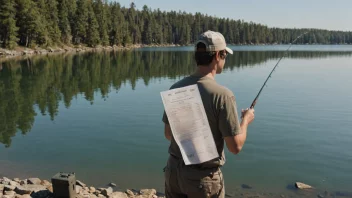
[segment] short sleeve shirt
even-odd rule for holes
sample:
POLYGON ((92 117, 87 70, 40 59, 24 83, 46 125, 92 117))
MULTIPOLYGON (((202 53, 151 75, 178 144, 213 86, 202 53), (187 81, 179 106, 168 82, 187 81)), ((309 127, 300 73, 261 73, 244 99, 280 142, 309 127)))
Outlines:
MULTIPOLYGON (((212 167, 221 166, 225 163, 224 146, 224 137, 233 136, 241 133, 239 120, 238 118, 236 100, 234 95, 232 91, 225 87, 220 85, 213 79, 209 77, 203 76, 203 77, 191 75, 183 79, 172 85, 170 89, 178 88, 187 86, 197 84, 199 89, 203 104, 214 139, 218 152, 220 157, 207 162, 201 164, 201 166, 208 167, 212 167)), ((181 151, 173 137, 172 136, 171 143, 169 149, 169 153, 175 157, 182 158, 181 151)), ((167 116, 164 110, 163 118, 162 119, 164 123, 169 124, 167 116)))

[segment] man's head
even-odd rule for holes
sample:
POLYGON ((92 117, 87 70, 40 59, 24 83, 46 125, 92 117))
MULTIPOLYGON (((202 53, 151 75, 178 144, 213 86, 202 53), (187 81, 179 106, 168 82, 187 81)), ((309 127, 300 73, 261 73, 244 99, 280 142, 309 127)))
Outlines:
POLYGON ((223 69, 225 63, 225 59, 228 53, 229 54, 233 54, 232 50, 226 46, 226 42, 224 37, 221 33, 208 30, 200 35, 198 39, 195 44, 195 59, 197 63, 198 66, 211 66, 216 67, 216 73, 221 73, 223 69))

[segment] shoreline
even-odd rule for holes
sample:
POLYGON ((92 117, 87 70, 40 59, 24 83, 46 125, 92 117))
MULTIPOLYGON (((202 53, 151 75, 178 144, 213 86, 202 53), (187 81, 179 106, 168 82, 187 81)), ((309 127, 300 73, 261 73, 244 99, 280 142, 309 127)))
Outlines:
MULTIPOLYGON (((54 187, 57 192, 61 187, 50 182, 67 181, 71 179, 62 179, 62 178, 51 180, 54 178, 58 178, 56 174, 51 179, 30 178, 24 179, 16 178, 10 179, 2 175, 0 178, 0 198, 54 198, 54 187)), ((118 184, 113 183, 109 183, 101 187, 99 186, 95 187, 86 184, 74 176, 72 181, 75 181, 74 189, 75 197, 78 198, 133 198, 165 198, 164 192, 159 192, 155 189, 151 188, 143 189, 134 189, 132 188, 124 190, 120 188, 118 184)), ((352 197, 352 193, 346 192, 336 192, 320 191, 314 188, 308 189, 291 189, 291 191, 287 193, 277 192, 269 192, 259 191, 248 185, 243 184, 242 187, 230 192, 225 191, 225 197, 258 198, 283 198, 304 197, 333 198, 343 198, 352 197)), ((65 186, 62 190, 68 190, 65 186)), ((68 178, 72 178, 70 175, 68 178)))
MULTIPOLYGON (((39 47, 34 49, 20 46, 17 46, 15 49, 11 50, 3 48, 0 48, 0 63, 4 61, 10 60, 16 58, 25 58, 35 56, 46 55, 50 55, 70 53, 96 52, 107 51, 126 51, 140 48, 157 47, 173 47, 188 46, 192 45, 168 44, 153 44, 149 45, 145 44, 132 44, 127 46, 119 46, 115 45, 111 46, 103 46, 99 45, 95 47, 89 47, 82 45, 74 45, 70 46, 66 45, 60 46, 56 46, 44 48, 39 47)), ((288 44, 277 44, 275 43, 271 44, 267 44, 230 44, 228 45, 247 46, 253 46, 258 45, 256 46, 277 45, 290 45, 288 44)), ((333 45, 331 44, 301 44, 304 45, 333 45)), ((347 44, 338 44, 341 45, 349 45, 347 44)))
POLYGON ((125 51, 146 47, 173 47, 180 46, 182 45, 168 44, 163 44, 157 45, 159 44, 152 45, 136 44, 132 44, 134 45, 122 46, 116 46, 118 45, 110 46, 103 46, 99 45, 95 47, 89 47, 81 45, 75 46, 63 46, 59 47, 37 48, 35 49, 23 47, 16 47, 16 48, 12 50, 1 48, 0 49, 0 62, 10 60, 16 58, 23 58, 35 56, 46 55, 62 54, 69 53, 95 52, 106 51, 125 51))

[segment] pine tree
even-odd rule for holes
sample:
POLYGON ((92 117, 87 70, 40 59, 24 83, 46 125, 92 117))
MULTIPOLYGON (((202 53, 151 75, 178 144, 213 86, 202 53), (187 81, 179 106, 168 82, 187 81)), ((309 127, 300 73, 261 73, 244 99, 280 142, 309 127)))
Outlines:
POLYGON ((118 45, 122 45, 123 39, 123 31, 122 29, 125 25, 125 21, 122 11, 121 13, 121 9, 120 4, 115 2, 115 3, 112 4, 110 9, 111 21, 111 29, 109 33, 110 37, 110 42, 113 46, 114 44, 118 45))
POLYGON ((15 1, 13 0, 0 0, 0 43, 2 43, 2 47, 12 49, 17 45, 17 40, 18 42, 17 35, 18 27, 16 27, 16 23, 15 16, 16 12, 15 7, 15 1))
POLYGON ((47 27, 48 33, 53 43, 60 43, 61 33, 59 26, 59 21, 57 5, 57 1, 55 0, 47 0, 46 3, 46 10, 45 14, 47 19, 47 27))
POLYGON ((46 34, 45 25, 44 25, 36 3, 31 0, 17 0, 17 13, 16 15, 17 25, 19 28, 19 43, 24 46, 29 47, 31 47, 37 44, 42 45, 42 44, 46 44, 47 38, 46 34))
POLYGON ((71 43, 72 36, 71 35, 71 29, 69 19, 69 11, 68 0, 58 0, 58 9, 59 23, 59 27, 61 31, 61 39, 64 43, 68 44, 71 43))
POLYGON ((87 34, 86 43, 89 46, 93 47, 99 44, 99 34, 98 30, 99 26, 97 21, 96 18, 95 14, 93 10, 92 3, 90 2, 88 2, 88 17, 87 34))
POLYGON ((88 7, 87 0, 78 0, 77 3, 77 7, 79 7, 80 8, 76 10, 75 23, 75 25, 73 29, 73 42, 76 44, 84 43, 87 36, 88 24, 88 7))
POLYGON ((102 0, 95 0, 94 4, 93 4, 95 16, 99 26, 99 33, 101 42, 103 45, 107 45, 109 44, 109 40, 107 30, 108 32, 107 19, 107 14, 105 11, 105 6, 102 0))

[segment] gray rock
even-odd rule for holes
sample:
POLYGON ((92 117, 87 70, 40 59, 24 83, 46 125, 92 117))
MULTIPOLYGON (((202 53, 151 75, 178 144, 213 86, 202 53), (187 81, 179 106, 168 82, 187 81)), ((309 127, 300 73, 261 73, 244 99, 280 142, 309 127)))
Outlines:
POLYGON ((26 195, 16 195, 15 198, 30 198, 32 197, 28 194, 24 194, 26 195))
POLYGON ((313 187, 309 185, 299 182, 296 182, 295 184, 296 188, 301 189, 312 189, 313 187))
POLYGON ((18 183, 21 181, 19 178, 15 178, 12 180, 18 183))
POLYGON ((27 179, 23 180, 21 180, 20 183, 20 185, 27 185, 27 179))
POLYGON ((14 191, 6 191, 5 190, 4 195, 8 195, 13 196, 16 194, 14 191))
POLYGON ((41 185, 48 187, 52 185, 49 181, 46 180, 42 180, 41 183, 41 185))
POLYGON ((93 193, 97 190, 93 187, 89 187, 89 192, 91 193, 93 193))
POLYGON ((110 183, 109 185, 113 187, 114 187, 118 186, 114 183, 110 183))
POLYGON ((16 187, 17 186, 5 185, 4 188, 5 191, 13 191, 16 187))
POLYGON ((45 186, 39 185, 34 185, 28 184, 30 185, 18 186, 16 187, 15 191, 16 193, 21 195, 35 193, 42 191, 46 191, 47 190, 45 186))
POLYGON ((134 198, 135 194, 130 190, 128 189, 127 188, 126 193, 128 196, 128 197, 133 198, 134 198))
POLYGON ((141 191, 140 189, 140 194, 143 195, 155 195, 156 194, 156 190, 154 189, 142 189, 141 191))
POLYGON ((82 191, 82 187, 78 185, 77 184, 75 189, 77 194, 78 194, 82 191))
POLYGON ((79 193, 84 196, 88 195, 88 197, 90 193, 88 191, 84 190, 83 190, 79 193))
POLYGON ((17 186, 15 190, 16 193, 20 195, 29 194, 33 193, 32 192, 32 190, 24 186, 17 186))
POLYGON ((29 178, 27 181, 28 184, 40 185, 41 184, 41 180, 38 178, 29 178))
POLYGON ((109 196, 112 192, 113 194, 113 189, 110 187, 107 188, 102 190, 101 193, 102 194, 105 196, 109 196))
POLYGON ((14 181, 10 181, 8 185, 15 186, 20 185, 18 183, 14 181))
POLYGON ((122 192, 115 192, 111 194, 110 194, 109 198, 128 198, 127 194, 122 192))
POLYGON ((40 190, 42 191, 33 192, 31 195, 32 198, 52 198, 53 196, 53 194, 48 190, 40 190))
POLYGON ((0 198, 14 198, 16 196, 12 195, 4 195, 0 198))
POLYGON ((94 190, 96 191, 92 194, 94 194, 98 196, 100 193, 101 195, 101 191, 99 190, 94 190))
POLYGON ((8 185, 11 180, 9 178, 5 177, 3 177, 1 183, 7 185, 8 185))
POLYGON ((85 184, 79 180, 76 180, 76 185, 78 185, 82 187, 86 187, 86 184, 85 184))

